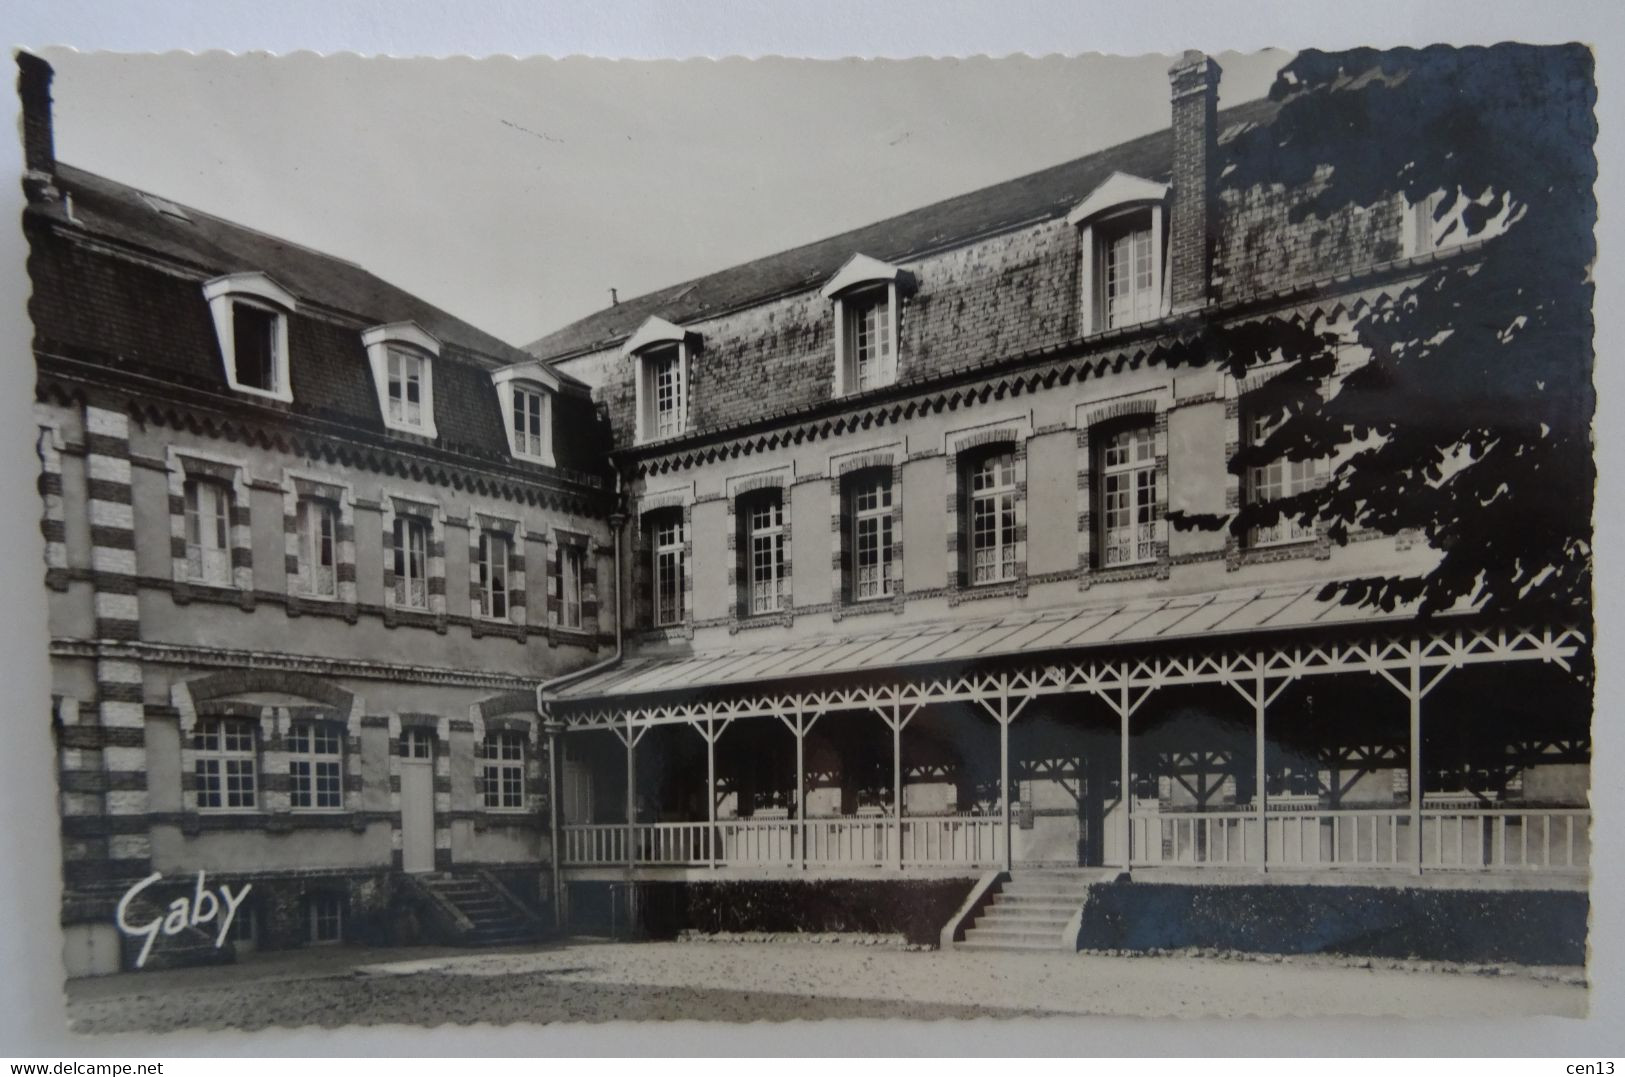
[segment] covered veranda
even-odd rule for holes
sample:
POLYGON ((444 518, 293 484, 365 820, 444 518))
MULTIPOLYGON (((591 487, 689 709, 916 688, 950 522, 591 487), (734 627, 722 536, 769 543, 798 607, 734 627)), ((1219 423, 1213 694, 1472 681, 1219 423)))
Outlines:
POLYGON ((1589 678, 1582 631, 1572 626, 1510 626, 1463 613, 1422 622, 1321 603, 1311 585, 1043 611, 668 658, 636 658, 545 700, 555 754, 563 763, 561 865, 571 877, 606 877, 605 871, 850 873, 1073 866, 1581 875, 1589 869, 1589 678))

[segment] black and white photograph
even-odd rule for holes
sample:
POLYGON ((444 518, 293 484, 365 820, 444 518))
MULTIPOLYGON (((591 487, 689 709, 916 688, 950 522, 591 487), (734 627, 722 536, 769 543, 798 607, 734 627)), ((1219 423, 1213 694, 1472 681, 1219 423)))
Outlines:
POLYGON ((6 764, 51 774, 56 800, 28 823, 60 880, 58 969, 75 1036, 398 1026, 1084 1017, 1486 1019, 1589 1014, 1592 868, 1611 840, 1593 812, 1595 478, 1596 53, 1584 43, 1203 49, 1162 53, 873 60, 433 58, 15 49, 21 203, 33 423, 9 437, 33 496, 3 506, 38 538, 7 570, 32 582, 48 631, 13 640, 48 685, 49 754, 6 764))

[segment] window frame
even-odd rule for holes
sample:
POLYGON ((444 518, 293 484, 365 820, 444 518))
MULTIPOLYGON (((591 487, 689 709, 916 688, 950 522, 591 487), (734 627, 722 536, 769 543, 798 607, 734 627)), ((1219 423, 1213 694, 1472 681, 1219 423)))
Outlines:
POLYGON ((738 550, 739 614, 743 618, 772 616, 786 612, 790 608, 789 533, 786 501, 782 487, 772 486, 739 495, 736 501, 739 532, 738 550))
POLYGON ((650 621, 653 628, 681 627, 688 619, 687 592, 689 567, 687 563, 687 523, 682 507, 651 510, 646 514, 645 525, 649 534, 650 580, 650 621), (672 617, 663 617, 662 592, 663 586, 672 575, 671 597, 674 605, 672 617), (663 569, 663 563, 669 560, 672 569, 663 569))
POLYGON ((209 587, 229 588, 234 587, 232 517, 236 501, 234 485, 226 480, 204 474, 187 474, 182 481, 183 529, 185 548, 186 582, 209 587), (216 504, 207 530, 221 545, 213 546, 203 542, 205 532, 203 497, 205 491, 211 492, 216 504))
POLYGON ((429 584, 433 576, 430 564, 430 557, 433 539, 433 520, 415 513, 397 511, 392 522, 393 536, 391 554, 394 568, 392 593, 394 598, 394 608, 398 610, 425 613, 432 612, 432 601, 429 584), (412 561, 411 538, 419 533, 422 537, 421 568, 417 578, 422 582, 422 604, 411 602, 411 586, 414 578, 410 570, 412 561))
POLYGON ((560 602, 558 627, 570 631, 584 631, 584 585, 586 546, 574 543, 560 543, 559 548, 559 578, 560 602), (572 599, 572 578, 574 582, 574 594, 572 599), (572 605, 574 610, 573 620, 571 616, 572 605))
POLYGON ((432 414, 432 367, 429 357, 413 349, 398 343, 388 343, 386 347, 386 423, 393 428, 423 433, 433 425, 424 420, 432 414), (415 403, 417 409, 416 418, 409 416, 406 410, 415 403), (410 395, 415 382, 418 399, 412 402, 410 395))
POLYGON ((896 534, 894 481, 890 468, 865 468, 845 477, 846 514, 850 522, 850 534, 846 537, 850 545, 851 572, 846 599, 851 605, 891 600, 897 592, 899 581, 896 576, 894 560, 896 534), (875 565, 878 587, 873 593, 864 594, 864 528, 867 523, 874 526, 875 565), (874 505, 861 505, 865 495, 873 495, 874 505))
MULTIPOLYGON (((1322 485, 1329 474, 1325 458, 1295 461, 1280 457, 1265 464, 1248 467, 1242 477, 1241 496, 1245 505, 1252 506, 1294 495, 1322 485), (1261 476, 1276 468, 1280 471, 1276 479, 1261 483, 1261 476), (1262 486, 1274 486, 1279 491, 1266 497, 1259 496, 1262 486), (1296 468, 1306 468, 1308 473, 1291 474, 1296 468)), ((1318 524, 1303 525, 1297 519, 1283 515, 1270 529, 1255 526, 1248 529, 1244 545, 1247 550, 1275 549, 1315 542, 1321 536, 1318 524)), ((1243 399, 1239 408, 1240 444, 1245 447, 1261 444, 1285 419, 1268 420, 1243 399)))
POLYGON ((1067 214, 1067 222, 1079 229, 1079 292, 1080 336, 1090 336, 1109 331, 1122 331, 1168 315, 1171 310, 1169 262, 1173 256, 1168 249, 1168 220, 1169 185, 1118 171, 1111 174, 1067 214), (1132 225, 1148 215, 1151 286, 1142 306, 1133 306, 1130 317, 1116 321, 1107 316, 1105 257, 1111 236, 1132 225))
POLYGON ((227 384, 232 391, 258 398, 286 403, 293 401, 288 333, 289 315, 297 310, 297 303, 292 294, 264 273, 244 272, 211 279, 203 285, 204 296, 209 305, 227 384), (237 336, 237 311, 239 306, 269 315, 273 319, 271 347, 274 385, 270 389, 242 382, 238 377, 237 336))
POLYGON ((480 756, 481 804, 484 810, 494 812, 524 812, 526 808, 527 784, 525 771, 530 757, 525 734, 517 730, 488 730, 481 743, 480 756), (517 746, 515 755, 505 754, 510 746, 517 746))
POLYGON ((442 357, 442 343, 415 323, 407 321, 371 327, 361 332, 362 341, 367 353, 382 423, 387 430, 433 439, 438 437, 435 415, 435 367, 442 357), (391 379, 396 358, 404 375, 406 359, 415 359, 419 365, 419 421, 413 422, 405 418, 406 379, 391 379), (402 414, 398 417, 392 414, 392 386, 396 380, 401 384, 402 414))
POLYGON ((339 567, 341 563, 340 537, 342 528, 342 506, 325 497, 309 494, 297 494, 295 502, 297 556, 296 593, 300 598, 322 601, 337 601, 340 597, 339 567), (316 535, 313 541, 326 543, 329 563, 326 567, 331 577, 331 590, 324 591, 312 583, 312 570, 324 567, 319 564, 321 550, 312 548, 311 518, 319 512, 319 523, 328 523, 330 532, 325 538, 316 535))
POLYGON ((201 814, 257 812, 261 810, 259 723, 252 718, 221 716, 201 716, 190 733, 194 781, 194 806, 201 814), (246 762, 246 772, 239 769, 238 778, 247 777, 247 798, 244 803, 228 804, 231 764, 246 762), (227 748, 227 726, 240 728, 235 731, 239 737, 246 735, 248 747, 227 748), (209 769, 215 770, 214 778, 217 788, 212 795, 219 803, 207 803, 209 779, 204 776, 209 769), (217 736, 215 747, 208 747, 205 739, 211 731, 217 736))
POLYGON ((1019 511, 1020 486, 1015 445, 993 444, 971 454, 962 463, 962 485, 966 514, 963 524, 965 539, 964 574, 968 588, 975 589, 1012 583, 1021 577, 1021 552, 1019 511), (999 573, 988 578, 978 578, 979 535, 977 513, 980 502, 992 502, 995 523, 990 532, 996 540, 990 545, 999 573), (993 465, 993 483, 981 489, 977 488, 978 479, 989 465, 993 465), (1003 474, 1007 467, 1008 477, 1003 474))
POLYGON ((1095 499, 1094 570, 1104 572, 1153 564, 1159 559, 1159 463, 1156 451, 1156 422, 1152 415, 1141 415, 1104 424, 1102 429, 1091 431, 1092 472, 1096 489, 1095 499), (1114 493, 1128 493, 1127 502, 1123 509, 1132 517, 1127 545, 1135 555, 1112 561, 1112 497, 1114 493), (1131 445, 1133 456, 1116 464, 1108 463, 1114 441, 1125 436, 1133 438, 1131 445), (1114 491, 1111 487, 1120 476, 1126 484, 1124 490, 1114 491))
POLYGON ((290 723, 283 745, 288 767, 290 811, 305 813, 340 812, 344 810, 347 749, 345 731, 334 721, 318 719, 299 719, 290 723), (331 789, 323 789, 324 780, 331 780, 331 789), (324 774, 325 768, 333 768, 329 779, 324 774), (332 751, 321 750, 330 743, 332 751))
POLYGON ((328 891, 319 891, 307 897, 306 944, 313 946, 341 945, 344 941, 346 914, 345 902, 342 896, 328 891), (323 938, 320 924, 325 920, 331 920, 333 927, 332 937, 323 938), (330 907, 331 916, 324 915, 324 906, 330 907))
POLYGON ((662 318, 651 316, 627 340, 621 350, 623 356, 631 361, 634 392, 634 443, 641 444, 681 437, 689 431, 692 412, 692 358, 699 345, 699 336, 662 318), (673 356, 673 418, 663 431, 659 420, 655 364, 673 356))
POLYGON ((478 595, 474 615, 490 621, 507 622, 512 620, 513 611, 515 536, 507 531, 486 526, 479 528, 475 563, 478 595), (497 573, 493 571, 495 559, 492 554, 501 549, 500 566, 501 588, 494 587, 497 573))

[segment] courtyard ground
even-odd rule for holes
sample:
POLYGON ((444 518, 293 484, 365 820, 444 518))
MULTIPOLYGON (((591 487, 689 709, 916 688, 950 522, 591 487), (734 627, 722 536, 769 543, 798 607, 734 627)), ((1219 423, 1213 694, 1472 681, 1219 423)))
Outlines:
POLYGON ((1586 989, 1577 970, 1457 969, 1440 966, 1401 967, 1319 958, 1270 960, 905 950, 897 946, 776 942, 571 943, 488 951, 328 949, 260 955, 233 966, 147 972, 72 981, 67 989, 69 1019, 77 1032, 158 1032, 186 1029, 406 1024, 410 1025, 676 1019, 730 1021, 900 1017, 920 1019, 1063 1015, 1191 1017, 1346 1015, 1419 1017, 1585 1015, 1586 989))

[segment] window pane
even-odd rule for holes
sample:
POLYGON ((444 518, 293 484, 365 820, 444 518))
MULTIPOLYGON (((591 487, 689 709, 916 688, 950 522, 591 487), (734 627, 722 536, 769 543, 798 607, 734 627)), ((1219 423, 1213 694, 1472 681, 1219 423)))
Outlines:
POLYGON ((1014 453, 1005 452, 986 457, 974 465, 970 472, 970 575, 973 585, 1015 578, 1015 476, 1014 453))
POLYGON ((233 344, 235 356, 235 377, 238 384, 270 392, 277 392, 276 375, 276 339, 277 315, 270 311, 245 303, 234 303, 233 308, 233 344))
POLYGON ((1097 455, 1101 483, 1098 567, 1106 568, 1152 560, 1156 557, 1155 526, 1156 471, 1154 430, 1149 424, 1113 431, 1098 444, 1097 455))

